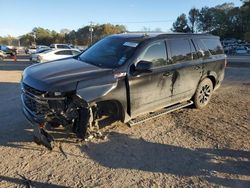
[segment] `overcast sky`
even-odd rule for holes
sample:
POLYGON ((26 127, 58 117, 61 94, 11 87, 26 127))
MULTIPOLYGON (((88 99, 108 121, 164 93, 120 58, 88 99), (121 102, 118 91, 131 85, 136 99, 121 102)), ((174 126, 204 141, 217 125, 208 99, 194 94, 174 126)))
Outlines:
POLYGON ((91 22, 102 24, 103 23, 122 24, 126 25, 129 31, 138 31, 145 27, 152 30, 159 28, 163 31, 169 31, 177 16, 183 13, 187 13, 193 7, 200 8, 204 6, 213 6, 227 2, 233 2, 236 6, 240 6, 241 4, 240 0, 222 1, 224 0, 0 0, 1 19, 0 32, 0 36, 4 36, 8 35, 17 36, 30 32, 33 28, 38 26, 53 30, 59 31, 64 28, 70 29, 70 30, 79 28, 87 25, 91 22))

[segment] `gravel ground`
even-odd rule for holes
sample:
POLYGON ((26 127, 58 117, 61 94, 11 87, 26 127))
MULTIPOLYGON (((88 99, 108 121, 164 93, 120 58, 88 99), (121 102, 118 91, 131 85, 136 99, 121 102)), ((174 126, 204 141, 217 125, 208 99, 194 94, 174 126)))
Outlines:
POLYGON ((65 134, 59 130, 53 134, 56 137, 60 136, 54 150, 50 151, 32 142, 31 129, 21 112, 19 83, 21 71, 17 65, 16 70, 0 69, 0 172, 0 187, 125 187, 243 187, 250 187, 250 94, 250 68, 227 68, 225 81, 221 88, 214 93, 211 103, 207 108, 200 110, 189 108, 182 109, 130 128, 126 125, 119 123, 112 125, 109 129, 101 130, 107 139, 94 139, 89 142, 78 142, 72 138, 66 138, 65 134))

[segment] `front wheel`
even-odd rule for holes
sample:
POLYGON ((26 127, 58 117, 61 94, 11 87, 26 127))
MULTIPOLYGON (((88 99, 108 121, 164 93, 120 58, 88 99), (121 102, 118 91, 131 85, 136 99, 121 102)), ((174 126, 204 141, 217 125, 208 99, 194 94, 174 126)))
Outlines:
POLYGON ((197 88, 196 92, 194 96, 194 104, 196 108, 200 109, 205 107, 209 102, 211 98, 213 91, 213 85, 212 81, 208 78, 206 78, 200 82, 197 88))
POLYGON ((85 108, 81 108, 83 109, 78 110, 78 117, 79 118, 75 119, 73 126, 73 132, 76 133, 77 137, 83 139, 85 138, 89 124, 90 113, 89 109, 85 108))

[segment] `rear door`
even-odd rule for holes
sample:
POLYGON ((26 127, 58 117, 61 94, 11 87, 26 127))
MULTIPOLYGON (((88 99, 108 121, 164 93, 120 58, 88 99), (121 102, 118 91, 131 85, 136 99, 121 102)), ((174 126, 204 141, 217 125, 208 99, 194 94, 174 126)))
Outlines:
POLYGON ((209 37, 211 38, 198 38, 194 40, 196 45, 200 52, 200 56, 203 60, 203 77, 210 76, 214 77, 214 79, 215 79, 213 84, 217 84, 218 81, 222 81, 224 77, 224 71, 226 63, 225 59, 225 55, 221 44, 219 38, 215 38, 209 37))
POLYGON ((176 38, 174 39, 168 39, 167 42, 170 55, 170 60, 172 64, 173 73, 172 88, 172 102, 181 102, 181 101, 190 99, 193 95, 194 94, 201 77, 202 73, 202 59, 198 57, 198 55, 191 39, 189 38, 176 38))

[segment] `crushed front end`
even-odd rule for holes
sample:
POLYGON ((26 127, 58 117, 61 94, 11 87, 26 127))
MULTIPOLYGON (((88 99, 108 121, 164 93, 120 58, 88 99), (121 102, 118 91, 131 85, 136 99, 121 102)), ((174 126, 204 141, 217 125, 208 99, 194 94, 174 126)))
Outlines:
POLYGON ((61 125, 65 127, 68 126, 72 126, 73 132, 77 133, 78 129, 83 132, 80 134, 83 138, 86 131, 87 127, 82 128, 82 127, 79 128, 77 123, 79 120, 79 113, 82 113, 82 109, 87 109, 87 103, 86 103, 76 95, 74 91, 70 92, 63 93, 59 92, 53 92, 41 91, 34 88, 22 82, 21 86, 22 92, 21 96, 23 107, 23 112, 28 121, 33 125, 34 129, 34 141, 38 144, 43 145, 49 149, 52 149, 52 144, 53 138, 46 130, 46 126, 56 127, 61 125))

